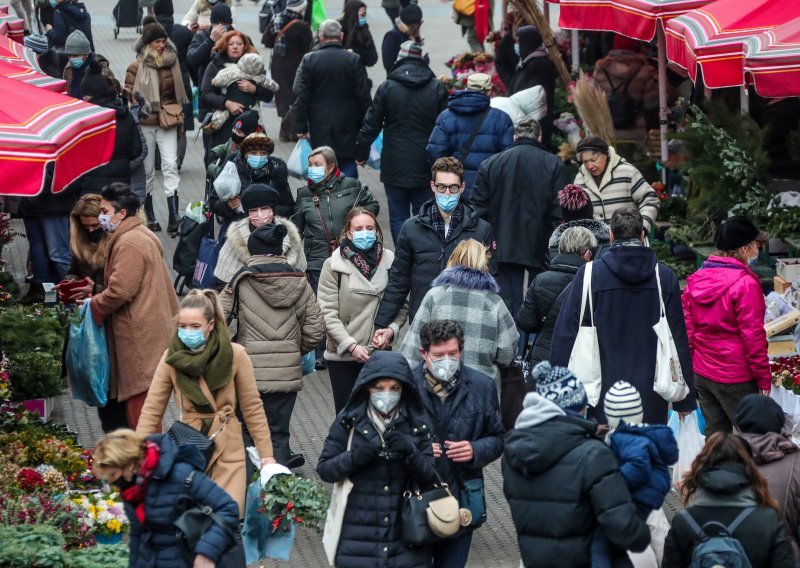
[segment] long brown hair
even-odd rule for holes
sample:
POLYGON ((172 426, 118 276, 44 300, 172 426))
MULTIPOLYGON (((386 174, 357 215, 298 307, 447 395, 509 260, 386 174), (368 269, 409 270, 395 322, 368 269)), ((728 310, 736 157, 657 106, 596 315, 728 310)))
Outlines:
POLYGON ((97 194, 86 194, 78 199, 70 214, 70 247, 73 257, 81 264, 89 266, 93 272, 104 266, 106 249, 109 239, 106 233, 97 244, 90 242, 86 231, 80 221, 80 216, 98 217, 100 213, 100 206, 101 196, 97 194))
POLYGON ((680 485, 686 506, 700 487, 699 479, 702 473, 712 467, 726 463, 742 464, 750 478, 758 505, 778 509, 778 503, 771 495, 765 478, 760 474, 756 465, 743 441, 738 437, 725 432, 717 432, 708 438, 705 445, 692 464, 690 472, 685 476, 680 485))
POLYGON ((383 243, 383 235, 379 224, 377 218, 373 212, 363 207, 353 207, 347 214, 343 225, 343 229, 340 235, 340 240, 347 238, 347 231, 350 230, 350 225, 353 218, 358 215, 367 215, 371 217, 375 223, 376 237, 379 242, 383 243))
POLYGON ((226 52, 229 40, 235 36, 240 36, 244 44, 244 49, 242 55, 250 53, 257 53, 257 51, 249 37, 239 30, 230 30, 223 35, 216 43, 213 47, 213 51, 221 53, 226 52))

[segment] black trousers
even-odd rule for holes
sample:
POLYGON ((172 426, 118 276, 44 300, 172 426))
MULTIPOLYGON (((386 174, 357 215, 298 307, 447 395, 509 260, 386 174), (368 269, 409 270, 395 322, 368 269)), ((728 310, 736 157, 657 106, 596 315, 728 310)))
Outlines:
POLYGON ((98 407, 97 410, 103 432, 108 433, 121 428, 130 428, 127 418, 126 403, 121 403, 116 399, 109 398, 105 407, 98 407))
POLYGON ((277 462, 283 465, 287 464, 291 452, 290 447, 290 420, 296 402, 297 392, 288 393, 260 393, 268 421, 273 448, 274 456, 277 462))
POLYGON ((328 361, 327 364, 334 401, 335 411, 337 415, 344 407, 348 401, 352 390, 358 375, 365 364, 352 361, 328 361))

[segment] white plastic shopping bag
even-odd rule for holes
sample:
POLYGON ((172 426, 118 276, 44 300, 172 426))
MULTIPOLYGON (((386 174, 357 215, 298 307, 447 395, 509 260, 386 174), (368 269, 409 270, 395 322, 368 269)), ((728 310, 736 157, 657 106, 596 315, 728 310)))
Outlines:
POLYGON ((656 364, 654 386, 654 391, 669 402, 677 402, 685 399, 689 392, 689 388, 685 380, 682 370, 680 360, 665 311, 659 272, 659 267, 657 263, 655 269, 660 308, 660 319, 653 327, 657 337, 656 364))
POLYGON ((579 323, 579 327, 570 357, 568 367, 583 384, 586 390, 589 404, 594 407, 599 404, 602 385, 600 355, 598 336, 593 317, 593 302, 591 288, 592 266, 594 262, 588 262, 585 266, 579 323), (588 297, 591 326, 582 326, 588 297))
MULTIPOLYGON (((334 484, 330 504, 327 512, 327 516, 322 539, 325 552, 330 566, 334 566, 345 512, 350 492, 353 487, 353 482, 348 478, 334 484)), ((351 449, 354 428, 351 428, 348 439, 347 448, 347 452, 351 449)))
POLYGON ((673 476, 672 474, 673 485, 677 485, 690 470, 693 462, 704 446, 705 442, 705 438, 699 428, 697 416, 697 411, 693 412, 681 420, 678 413, 673 411, 668 423, 668 426, 673 430, 678 444, 679 454, 678 462, 673 467, 673 476))
POLYGON ((289 175, 301 179, 306 179, 308 168, 308 159, 312 150, 310 143, 307 139, 303 138, 298 141, 291 153, 287 162, 287 167, 289 175))
POLYGON ((225 165, 220 173, 213 183, 215 191, 221 201, 227 201, 238 196, 241 190, 241 181, 234 161, 228 161, 225 165))

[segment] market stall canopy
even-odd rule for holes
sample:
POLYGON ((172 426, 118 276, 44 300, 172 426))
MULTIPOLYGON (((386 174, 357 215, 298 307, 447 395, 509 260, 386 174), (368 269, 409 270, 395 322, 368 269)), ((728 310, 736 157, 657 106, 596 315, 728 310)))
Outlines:
POLYGON ((708 4, 712 0, 560 0, 559 27, 572 29, 614 32, 629 37, 642 41, 650 41, 655 37, 658 21, 665 21, 708 4))
POLYGON ((67 88, 66 81, 53 78, 40 71, 30 67, 19 65, 0 59, 0 77, 5 77, 19 81, 58 93, 66 93, 67 88))
POLYGON ((26 66, 36 70, 41 71, 36 54, 31 50, 20 43, 4 35, 0 35, 0 60, 7 61, 17 65, 26 66))
POLYGON ((750 77, 757 93, 763 97, 777 97, 800 96, 800 17, 786 24, 774 28, 745 41, 745 53, 744 70, 746 75, 750 77))
POLYGON ((24 36, 25 21, 15 16, 10 14, 8 5, 4 4, 0 4, 0 35, 7 36, 16 41, 22 43, 24 36))
POLYGON ((666 23, 667 55, 669 60, 686 69, 691 79, 696 82, 698 65, 702 68, 704 84, 710 88, 736 87, 744 85, 744 44, 748 39, 794 20, 800 17, 800 2, 781 0, 718 0, 707 6, 691 11, 666 23))
POLYGON ((52 192, 57 193, 84 173, 109 161, 115 142, 115 114, 113 110, 89 104, 74 98, 4 77, 0 77, 0 177, 4 183, 0 185, 0 195, 36 196, 44 189, 47 162, 54 162, 52 185, 52 192))

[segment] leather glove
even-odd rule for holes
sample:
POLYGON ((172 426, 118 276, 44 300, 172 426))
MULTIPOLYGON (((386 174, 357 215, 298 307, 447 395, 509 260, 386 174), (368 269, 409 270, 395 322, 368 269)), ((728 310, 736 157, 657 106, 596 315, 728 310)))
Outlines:
POLYGON ((380 448, 368 442, 362 445, 360 445, 351 451, 353 462, 357 467, 363 467, 372 463, 377 458, 380 448))
POLYGON ((412 455, 416 449, 413 438, 409 435, 396 431, 390 431, 384 436, 384 440, 387 447, 392 453, 396 453, 406 457, 412 455))

